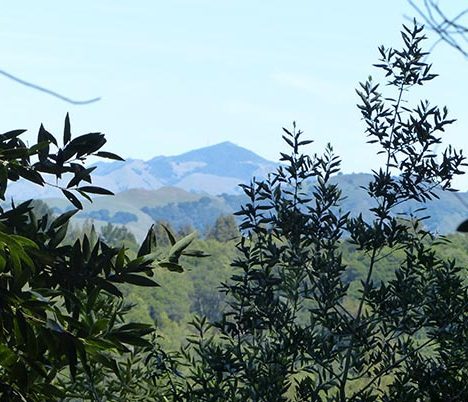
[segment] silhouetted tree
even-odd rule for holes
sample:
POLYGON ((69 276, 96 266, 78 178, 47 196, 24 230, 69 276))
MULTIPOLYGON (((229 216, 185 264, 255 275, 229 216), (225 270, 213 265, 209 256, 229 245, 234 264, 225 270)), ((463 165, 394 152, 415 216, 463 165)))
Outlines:
POLYGON ((87 168, 84 164, 90 155, 120 160, 120 156, 100 150, 107 141, 102 133, 90 133, 72 138, 69 118, 67 113, 63 134, 63 145, 59 145, 57 139, 41 125, 36 143, 28 147, 21 137, 25 130, 14 130, 0 135, 0 199, 5 200, 9 182, 24 179, 41 186, 47 185, 44 174, 53 175, 56 185, 75 208, 58 216, 34 214, 34 202, 28 201, 0 210, 0 400, 9 402, 71 400, 131 400, 135 394, 147 397, 145 385, 141 380, 145 366, 136 354, 136 348, 146 349, 152 352, 154 348, 148 336, 155 331, 152 325, 124 322, 128 310, 119 287, 123 284, 155 287, 159 285, 151 278, 155 267, 182 271, 179 260, 193 240, 192 235, 178 241, 173 238, 171 250, 155 255, 155 235, 151 229, 135 255, 130 256, 124 247, 113 247, 97 237, 92 231, 68 244, 64 242, 70 220, 82 206, 82 198, 90 200, 92 194, 112 195, 111 191, 92 185, 91 174, 95 167, 87 168), (62 185, 60 180, 66 173, 71 174, 62 185))
POLYGON ((404 47, 399 50, 380 47, 381 59, 377 67, 383 69, 390 81, 384 92, 370 77, 358 90, 360 109, 369 139, 385 157, 385 164, 374 171, 366 190, 369 197, 371 220, 341 210, 342 193, 331 177, 339 171, 340 161, 329 145, 322 155, 308 156, 301 151, 311 141, 303 139, 301 131, 284 129, 284 139, 290 151, 281 153, 282 165, 266 179, 242 186, 249 201, 239 210, 241 235, 237 247, 238 257, 232 263, 235 273, 223 286, 229 307, 215 323, 197 317, 192 324, 196 333, 189 339, 190 347, 183 350, 188 365, 186 379, 178 379, 179 393, 173 400, 196 401, 311 401, 358 402, 391 401, 468 401, 468 323, 467 319, 468 289, 462 269, 454 261, 441 258, 433 247, 435 237, 421 225, 424 214, 403 215, 411 224, 402 224, 396 206, 412 201, 421 205, 437 196, 436 189, 448 190, 465 161, 463 154, 451 147, 437 154, 441 134, 451 122, 446 108, 440 109, 423 100, 412 107, 406 98, 409 90, 436 77, 422 58, 422 27, 403 28, 404 47), (362 252, 365 274, 357 289, 352 289, 345 274, 351 268, 344 263, 341 246, 344 242, 362 252), (387 279, 375 280, 384 260, 390 256, 396 257, 394 273, 387 279), (353 292, 358 295, 357 303, 346 303, 353 292), (305 183, 313 183, 312 194, 304 191, 305 183))

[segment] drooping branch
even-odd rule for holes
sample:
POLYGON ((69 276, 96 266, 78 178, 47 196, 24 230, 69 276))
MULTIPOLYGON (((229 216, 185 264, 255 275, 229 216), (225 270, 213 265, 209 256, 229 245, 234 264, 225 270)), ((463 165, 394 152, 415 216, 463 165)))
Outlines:
POLYGON ((76 105, 84 105, 96 102, 102 98, 98 97, 87 100, 74 100, 49 89, 43 87, 19 78, 3 70, 0 70, 0 74, 20 84, 34 89, 55 97, 69 103, 76 105))

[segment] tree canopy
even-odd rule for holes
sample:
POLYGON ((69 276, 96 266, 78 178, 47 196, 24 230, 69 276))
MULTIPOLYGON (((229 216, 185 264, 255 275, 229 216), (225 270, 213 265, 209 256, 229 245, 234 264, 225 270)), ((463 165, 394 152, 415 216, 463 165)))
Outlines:
POLYGON ((295 126, 290 130, 284 129, 284 137, 290 152, 281 153, 283 165, 266 180, 255 180, 243 187, 249 200, 237 214, 242 219, 238 255, 232 264, 235 271, 230 282, 224 284, 228 307, 220 319, 210 322, 203 318, 193 320, 195 332, 186 353, 188 377, 180 380, 180 400, 197 401, 376 401, 466 400, 468 396, 468 339, 466 271, 453 260, 441 258, 435 250, 436 236, 424 229, 424 203, 436 196, 435 188, 450 190, 452 181, 466 164, 462 152, 450 147, 439 153, 435 149, 441 141, 441 134, 453 121, 446 110, 422 101, 411 107, 406 95, 415 85, 424 85, 436 77, 424 60, 422 26, 402 30, 403 45, 402 49, 380 48, 381 58, 376 66, 389 78, 385 90, 370 77, 358 89, 359 105, 369 143, 377 146, 385 161, 384 166, 374 170, 372 179, 366 187, 373 217, 370 221, 339 208, 343 195, 330 178, 339 171, 340 161, 329 145, 323 154, 308 156, 301 151, 309 142, 295 126), (342 244, 362 252, 364 275, 360 281, 354 281, 344 257, 342 244), (417 201, 421 208, 417 211, 396 215, 393 208, 411 200, 417 201), (380 275, 385 258, 393 258, 394 268, 387 278, 380 275), (314 183, 312 194, 303 191, 307 181, 314 183))
POLYGON ((0 198, 5 199, 9 180, 15 181, 22 178, 39 185, 51 185, 59 187, 64 195, 75 208, 56 217, 42 213, 36 202, 29 201, 0 210, 0 296, 1 314, 0 337, 0 397, 2 401, 43 401, 69 397, 76 379, 83 378, 84 394, 95 400, 102 400, 97 390, 105 385, 97 381, 96 374, 107 375, 110 381, 121 383, 121 389, 127 380, 120 362, 134 353, 134 347, 152 347, 148 337, 155 329, 150 325, 122 321, 128 308, 123 304, 121 284, 155 287, 159 286, 151 277, 156 266, 171 270, 183 270, 178 261, 194 238, 192 234, 178 241, 171 237, 172 246, 164 256, 155 252, 155 234, 151 228, 135 255, 130 255, 124 246, 110 246, 93 231, 69 244, 63 243, 70 219, 82 206, 82 198, 90 200, 92 194, 113 194, 108 190, 92 185, 91 174, 95 167, 88 168, 84 165, 89 155, 120 160, 120 156, 101 150, 106 141, 102 133, 90 133, 72 138, 68 114, 65 119, 62 146, 41 124, 35 145, 28 146, 20 139, 25 130, 14 130, 0 135, 0 198), (63 186, 46 181, 49 177, 66 180, 63 186))

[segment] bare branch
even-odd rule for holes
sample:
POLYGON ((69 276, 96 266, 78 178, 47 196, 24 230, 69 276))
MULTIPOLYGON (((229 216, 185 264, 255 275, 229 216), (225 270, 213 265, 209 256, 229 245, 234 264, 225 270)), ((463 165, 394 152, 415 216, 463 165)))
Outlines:
POLYGON ((427 26, 439 35, 440 39, 436 43, 443 41, 450 45, 468 59, 468 24, 466 20, 468 16, 468 8, 463 9, 459 13, 452 17, 447 15, 447 13, 440 8, 439 1, 433 0, 423 0, 419 2, 415 0, 408 0, 409 4, 415 9, 418 14, 424 21, 427 26))
POLYGON ((1 74, 10 79, 14 81, 23 85, 45 93, 55 97, 69 103, 77 105, 84 105, 96 102, 102 99, 99 97, 87 100, 79 101, 71 99, 54 91, 48 89, 37 85, 19 78, 3 70, 0 70, 0 74, 1 74))

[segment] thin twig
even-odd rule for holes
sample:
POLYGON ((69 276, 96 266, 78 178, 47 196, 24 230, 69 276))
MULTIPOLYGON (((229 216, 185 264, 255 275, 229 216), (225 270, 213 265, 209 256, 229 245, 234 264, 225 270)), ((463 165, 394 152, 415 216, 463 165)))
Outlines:
POLYGON ((424 5, 420 6, 413 0, 408 0, 408 2, 430 28, 440 36, 440 38, 436 43, 444 41, 457 50, 466 58, 468 58, 468 49, 465 49, 461 41, 468 43, 468 27, 457 21, 468 15, 468 8, 464 9, 452 18, 448 17, 434 0, 423 0, 424 5))

